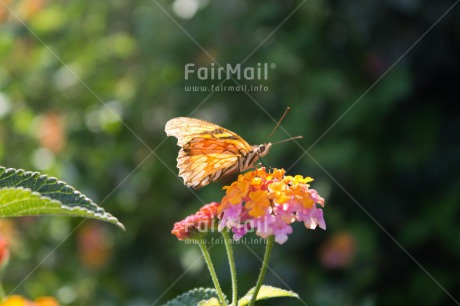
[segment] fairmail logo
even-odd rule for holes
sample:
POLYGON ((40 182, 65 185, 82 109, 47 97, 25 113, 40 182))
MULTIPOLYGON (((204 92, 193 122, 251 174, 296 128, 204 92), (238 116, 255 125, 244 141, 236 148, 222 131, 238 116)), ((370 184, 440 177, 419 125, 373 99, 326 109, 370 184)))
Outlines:
POLYGON ((185 80, 189 80, 190 77, 195 77, 200 80, 214 80, 221 81, 234 79, 235 80, 268 80, 269 75, 269 71, 276 68, 276 64, 263 63, 259 63, 255 66, 247 66, 245 67, 238 63, 234 65, 230 64, 222 65, 220 66, 213 63, 208 67, 198 67, 193 63, 187 63, 184 68, 184 76, 185 80))

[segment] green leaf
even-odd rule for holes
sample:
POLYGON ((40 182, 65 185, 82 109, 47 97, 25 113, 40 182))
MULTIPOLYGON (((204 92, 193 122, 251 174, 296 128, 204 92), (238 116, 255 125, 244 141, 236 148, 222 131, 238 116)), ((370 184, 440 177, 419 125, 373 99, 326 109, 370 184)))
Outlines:
POLYGON ((221 306, 221 304, 217 298, 214 297, 208 300, 202 301, 201 301, 196 305, 200 306, 221 306))
POLYGON ((188 306, 192 305, 209 306, 217 306, 221 305, 218 300, 218 295, 216 289, 206 288, 196 288, 185 293, 179 296, 163 305, 164 306, 188 306))
MULTIPOLYGON (((292 297, 299 298, 298 294, 294 292, 274 287, 270 286, 262 285, 258 294, 257 297, 256 301, 257 301, 270 298, 283 297, 292 297)), ((241 306, 247 305, 250 301, 252 297, 255 288, 253 288, 248 291, 248 293, 239 300, 238 305, 241 306)))
POLYGON ((97 205, 88 198, 67 184, 55 178, 40 174, 41 173, 14 169, 7 169, 0 166, 0 218, 5 217, 35 216, 42 215, 53 215, 92 218, 108 222, 114 224, 123 229, 125 228, 116 218, 97 205))

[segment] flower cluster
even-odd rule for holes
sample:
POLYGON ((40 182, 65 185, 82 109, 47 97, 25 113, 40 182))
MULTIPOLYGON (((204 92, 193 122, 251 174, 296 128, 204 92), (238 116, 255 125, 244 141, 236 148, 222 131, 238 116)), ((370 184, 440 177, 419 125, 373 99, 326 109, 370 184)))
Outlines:
POLYGON ((290 224, 296 221, 303 222, 308 229, 315 229, 318 225, 322 230, 326 228, 322 209, 316 205, 324 206, 324 199, 313 189, 309 189, 309 183, 314 180, 309 177, 304 178, 300 175, 288 176, 283 169, 275 169, 271 172, 267 172, 265 168, 261 168, 239 175, 238 180, 225 187, 226 193, 221 202, 218 211, 220 221, 219 229, 230 228, 234 234, 233 238, 237 240, 244 236, 247 232, 252 231, 264 239, 271 235, 275 235, 275 241, 280 244, 284 243, 292 232, 292 228, 290 224))
POLYGON ((60 304, 52 297, 40 297, 35 300, 36 301, 31 301, 21 296, 17 295, 13 295, 8 297, 0 303, 0 306, 59 306, 60 304))
POLYGON ((193 238, 198 238, 204 233, 205 233, 211 229, 217 216, 217 210, 219 203, 213 202, 202 207, 199 211, 194 214, 187 217, 183 220, 175 223, 172 232, 179 240, 183 240, 193 238))

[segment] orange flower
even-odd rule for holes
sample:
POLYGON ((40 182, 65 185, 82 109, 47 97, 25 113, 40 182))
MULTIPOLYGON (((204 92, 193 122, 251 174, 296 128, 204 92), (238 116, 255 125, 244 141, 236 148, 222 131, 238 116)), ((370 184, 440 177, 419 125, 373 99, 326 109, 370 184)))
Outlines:
POLYGON ((113 245, 110 234, 101 223, 93 222, 86 222, 79 230, 77 235, 78 241, 78 251, 81 262, 82 261, 83 265, 90 269, 97 270, 102 268, 110 259, 112 253, 113 245))
POLYGON ((52 297, 40 297, 35 300, 36 306, 59 306, 60 304, 52 297))
POLYGON ((250 185, 253 191, 254 190, 258 190, 262 189, 265 182, 263 181, 265 180, 260 177, 256 177, 252 178, 250 185))
POLYGON ((313 207, 315 203, 308 190, 301 185, 295 185, 290 188, 296 202, 300 204, 304 207, 307 208, 311 208, 313 207))
POLYGON ((228 207, 228 205, 235 205, 240 204, 247 195, 249 191, 250 183, 248 180, 252 180, 252 175, 247 175, 248 173, 252 174, 252 172, 249 172, 242 175, 239 175, 238 180, 234 182, 229 186, 225 186, 222 188, 226 190, 226 195, 222 198, 221 203, 218 209, 218 214, 222 213, 222 210, 228 207))
POLYGON ((57 302, 57 300, 52 297, 40 297, 35 300, 35 302, 29 300, 21 296, 17 295, 13 295, 8 297, 0 303, 0 306, 57 306, 61 305, 57 302))
POLYGON ((59 153, 64 147, 66 143, 66 136, 64 122, 63 118, 59 114, 54 112, 49 113, 45 114, 38 131, 41 145, 54 153, 59 153))
POLYGON ((247 172, 239 175, 238 177, 238 181, 251 181, 251 179, 257 176, 258 176, 256 172, 254 171, 249 171, 251 172, 247 172))
POLYGON ((272 199, 278 204, 283 204, 290 200, 291 198, 291 191, 287 188, 288 186, 283 182, 273 182, 267 187, 270 192, 268 195, 270 199, 272 199))
POLYGON ((280 181, 282 180, 285 173, 285 170, 283 169, 279 169, 275 168, 274 170, 273 168, 273 173, 272 173, 267 176, 267 180, 270 180, 275 179, 280 181))
POLYGON ((247 194, 249 190, 249 187, 250 183, 246 180, 239 180, 235 182, 233 182, 230 186, 226 186, 222 189, 226 189, 226 196, 229 203, 234 205, 240 203, 247 194))
POLYGON ((250 192, 249 194, 249 198, 250 200, 246 202, 246 207, 249 211, 248 214, 254 217, 258 217, 266 214, 267 210, 270 206, 270 202, 267 196, 267 192, 263 190, 256 190, 258 191, 250 192))

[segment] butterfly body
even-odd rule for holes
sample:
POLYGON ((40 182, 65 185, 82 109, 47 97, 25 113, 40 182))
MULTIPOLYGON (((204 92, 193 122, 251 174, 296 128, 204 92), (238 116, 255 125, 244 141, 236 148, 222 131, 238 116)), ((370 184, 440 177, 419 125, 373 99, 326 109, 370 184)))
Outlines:
POLYGON ((170 120, 166 123, 165 130, 168 136, 175 136, 178 140, 177 144, 181 147, 177 160, 177 166, 179 169, 179 176, 183 178, 186 185, 196 189, 200 188, 228 174, 235 172, 242 172, 252 167, 259 158, 268 154, 271 143, 251 146, 242 138, 237 134, 215 124, 199 119, 183 117, 178 117, 170 120))

